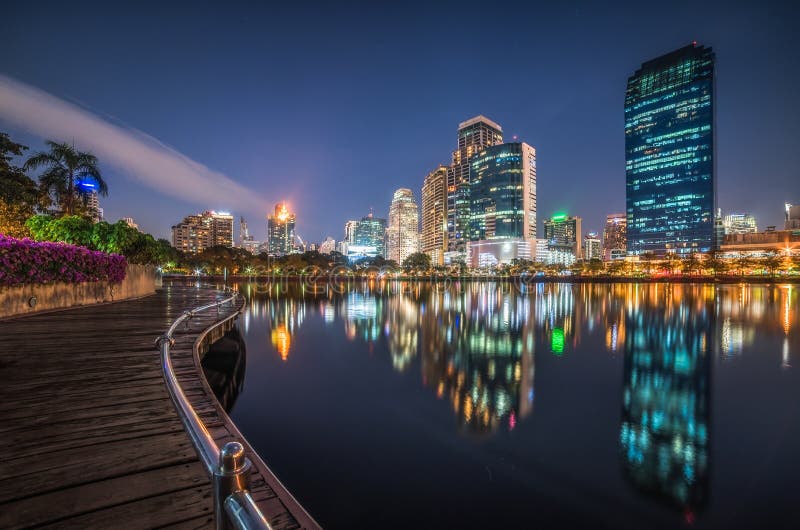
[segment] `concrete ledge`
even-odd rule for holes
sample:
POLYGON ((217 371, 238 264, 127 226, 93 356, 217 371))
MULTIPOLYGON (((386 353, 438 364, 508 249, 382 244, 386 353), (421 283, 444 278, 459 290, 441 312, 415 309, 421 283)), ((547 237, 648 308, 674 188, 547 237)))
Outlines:
POLYGON ((90 305, 139 297, 154 293, 156 286, 156 271, 154 266, 129 264, 126 271, 126 278, 119 284, 111 284, 105 281, 76 284, 67 283, 35 284, 0 288, 0 318, 31 314, 44 311, 90 305))

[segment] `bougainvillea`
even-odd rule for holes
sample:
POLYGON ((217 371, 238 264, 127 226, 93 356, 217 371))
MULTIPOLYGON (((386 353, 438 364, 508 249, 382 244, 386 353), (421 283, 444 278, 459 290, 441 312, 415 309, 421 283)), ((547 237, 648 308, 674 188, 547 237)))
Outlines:
POLYGON ((114 283, 120 283, 126 276, 127 261, 124 256, 89 250, 84 247, 52 242, 38 242, 28 239, 17 239, 0 234, 0 285, 9 286, 34 283, 39 284, 59 282, 79 283, 105 280, 114 283))

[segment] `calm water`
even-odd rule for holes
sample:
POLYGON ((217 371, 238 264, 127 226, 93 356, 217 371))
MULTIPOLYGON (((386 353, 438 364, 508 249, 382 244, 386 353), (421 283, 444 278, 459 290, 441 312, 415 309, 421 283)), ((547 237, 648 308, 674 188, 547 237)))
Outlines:
POLYGON ((797 526, 800 461, 800 302, 798 286, 534 284, 523 293, 513 284, 453 284, 446 292, 421 283, 353 283, 345 293, 304 291, 300 286, 239 285, 249 301, 239 326, 247 348, 244 384, 230 414, 269 466, 324 527, 525 527, 580 526, 632 528, 797 526))

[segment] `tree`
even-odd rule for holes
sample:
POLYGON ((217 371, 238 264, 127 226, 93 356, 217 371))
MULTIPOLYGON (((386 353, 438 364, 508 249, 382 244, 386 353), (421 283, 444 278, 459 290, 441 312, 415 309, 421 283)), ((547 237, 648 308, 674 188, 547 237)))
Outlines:
POLYGON ((79 178, 89 176, 97 183, 99 195, 108 196, 108 187, 99 170, 97 158, 92 153, 78 151, 66 143, 47 141, 50 150, 46 152, 39 152, 31 156, 25 163, 25 169, 35 169, 43 167, 44 171, 39 177, 41 188, 46 191, 54 193, 65 214, 71 216, 74 212, 74 201, 76 194, 85 197, 86 193, 75 186, 79 178))
POLYGON ((431 260, 430 256, 424 253, 420 252, 416 252, 411 254, 404 260, 402 264, 404 268, 425 271, 429 270, 431 266, 431 260))
POLYGON ((692 274, 696 272, 701 269, 701 264, 696 253, 692 252, 690 255, 681 262, 681 268, 683 272, 688 274, 692 274))
POLYGON ((587 264, 587 268, 590 273, 594 275, 598 274, 600 272, 604 269, 604 264, 600 259, 596 258, 591 258, 587 264))
POLYGON ((25 237, 29 234, 24 222, 33 215, 38 204, 40 194, 35 182, 24 173, 23 169, 11 164, 12 159, 17 156, 21 156, 27 147, 21 144, 11 141, 6 133, 0 133, 0 233, 15 237, 25 237))
POLYGON ((705 263, 705 268, 712 271, 713 276, 716 277, 720 273, 722 273, 726 271, 728 267, 726 262, 720 259, 715 257, 710 257, 705 263))
POLYGON ((783 264, 784 259, 780 256, 775 254, 771 254, 762 260, 762 263, 769 272, 772 277, 774 277, 778 269, 780 269, 783 264))

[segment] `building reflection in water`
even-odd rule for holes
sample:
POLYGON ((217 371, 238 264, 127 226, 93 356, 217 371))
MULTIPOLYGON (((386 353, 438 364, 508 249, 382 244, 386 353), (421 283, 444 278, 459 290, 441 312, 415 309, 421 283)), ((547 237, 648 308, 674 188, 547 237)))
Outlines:
POLYGON ((635 299, 627 311, 620 439, 624 475, 638 489, 685 511, 688 519, 707 504, 709 473, 709 434, 712 343, 709 334, 714 328, 714 297, 701 287, 676 285, 648 288, 645 293, 631 293, 635 299))
POLYGON ((246 365, 246 345, 238 327, 234 327, 211 346, 204 356, 201 363, 205 377, 215 396, 226 412, 230 413, 243 387, 246 365))

